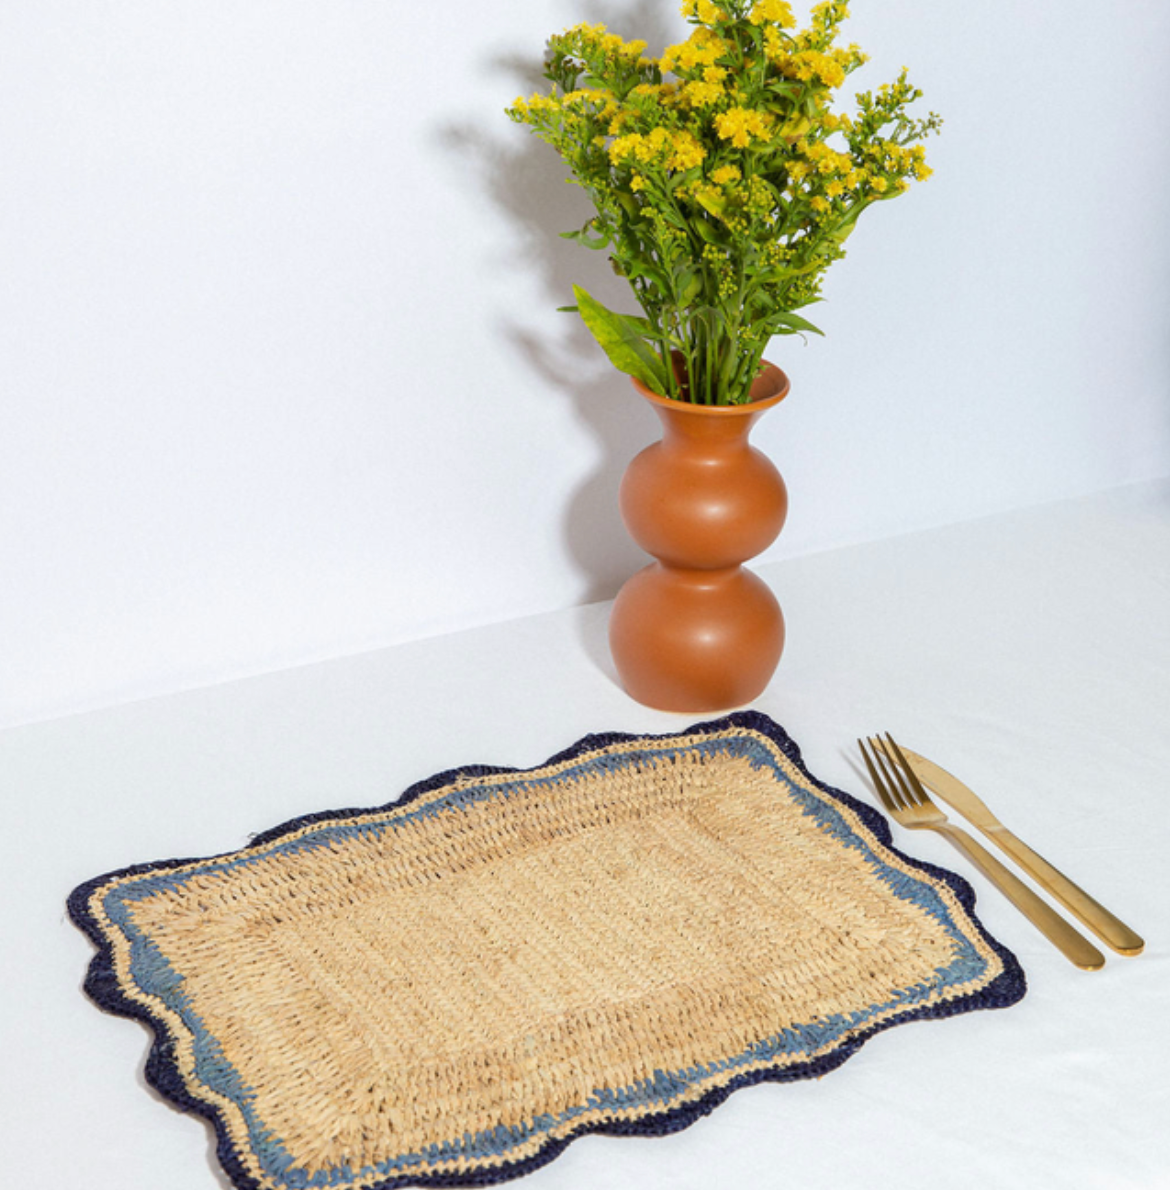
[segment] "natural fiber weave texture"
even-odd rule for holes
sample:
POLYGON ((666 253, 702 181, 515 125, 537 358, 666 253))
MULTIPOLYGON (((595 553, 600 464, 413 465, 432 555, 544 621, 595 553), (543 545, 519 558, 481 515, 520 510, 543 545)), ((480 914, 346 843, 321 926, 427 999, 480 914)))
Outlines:
POLYGON ((215 1123, 220 1161, 236 1186, 256 1190, 487 1184, 531 1170, 583 1132, 660 1134, 684 1127, 742 1085, 820 1075, 840 1064, 874 1033, 901 1022, 1015 1003, 1025 992, 1019 964, 973 918, 971 888, 957 876, 900 855, 878 812, 811 778, 794 743, 771 719, 748 711, 668 737, 591 736, 534 770, 471 768, 439 774, 381 809, 326 813, 284 824, 228 856, 137 866, 90 881, 71 894, 70 915, 98 946, 85 988, 104 1009, 149 1022, 156 1034, 146 1076, 166 1097, 215 1123))

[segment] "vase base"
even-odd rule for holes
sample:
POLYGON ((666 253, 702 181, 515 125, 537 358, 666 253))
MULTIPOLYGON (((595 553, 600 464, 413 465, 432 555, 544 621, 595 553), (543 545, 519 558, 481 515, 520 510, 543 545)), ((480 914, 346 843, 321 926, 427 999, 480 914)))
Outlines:
POLYGON ((726 710, 748 704, 765 689, 779 662, 784 643, 785 627, 779 604, 765 582, 740 566, 718 571, 681 570, 654 562, 630 578, 621 589, 610 614, 609 639, 614 662, 627 693, 635 700, 658 710, 698 713, 726 710))

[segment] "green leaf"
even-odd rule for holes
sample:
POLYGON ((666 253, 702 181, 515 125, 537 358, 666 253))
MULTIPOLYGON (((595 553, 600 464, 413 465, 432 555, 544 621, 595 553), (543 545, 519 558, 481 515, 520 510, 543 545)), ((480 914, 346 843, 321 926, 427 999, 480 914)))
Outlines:
POLYGON ((593 232, 594 223, 591 219, 581 230, 560 233, 560 238, 572 240, 587 248, 594 250, 604 249, 610 242, 610 237, 607 231, 599 234, 593 232))
POLYGON ((684 285, 679 295, 679 304, 685 307, 690 305, 700 294, 702 287, 702 280, 701 276, 692 272, 687 274, 684 285))
POLYGON ((704 190, 700 190, 696 197, 701 206, 709 212, 717 216, 722 216, 726 210, 726 199, 721 195, 704 190))
POLYGON ((824 336, 824 332, 807 320, 792 312, 774 315, 770 321, 773 328, 773 333, 781 334, 790 333, 813 333, 824 336))
POLYGON ((619 190, 616 195, 619 202, 630 218, 637 219, 641 213, 640 209, 636 201, 631 194, 619 190))
POLYGON ((721 245, 724 241, 725 237, 721 236, 717 230, 706 220, 697 216, 692 221, 692 227, 697 230, 701 238, 706 242, 717 245, 721 245))
POLYGON ((795 82, 783 82, 773 81, 767 84, 765 90, 775 93, 778 96, 788 100, 798 97, 803 89, 803 84, 795 82))
POLYGON ((632 260, 624 265, 622 275, 631 281, 642 278, 649 278, 658 290, 666 293, 669 289, 667 275, 659 268, 648 260, 632 260))
MULTIPOLYGON (((688 228, 688 224, 681 216, 673 204, 668 204, 658 209, 665 222, 685 232, 688 228)), ((681 175, 675 175, 667 181, 668 192, 673 193, 680 180, 681 175)))
POLYGON ((666 376, 661 358, 646 340, 646 334, 653 334, 653 327, 647 319, 617 313, 609 310, 580 287, 573 285, 574 292, 582 320, 617 369, 636 378, 658 395, 666 396, 666 376))
POLYGON ((858 202, 850 209, 829 238, 838 245, 845 241, 854 230, 861 214, 869 203, 858 202))

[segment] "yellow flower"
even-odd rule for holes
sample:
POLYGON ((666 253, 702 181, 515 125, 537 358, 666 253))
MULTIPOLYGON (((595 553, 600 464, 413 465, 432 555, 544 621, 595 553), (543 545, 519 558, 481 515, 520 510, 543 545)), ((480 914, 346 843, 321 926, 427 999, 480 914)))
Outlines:
POLYGON ((803 154, 815 167, 821 175, 846 175, 852 167, 852 160, 848 155, 838 152, 822 141, 802 146, 803 154))
POLYGON ((724 19, 725 15, 722 9, 710 0, 683 0, 680 10, 682 16, 686 18, 696 17, 701 22, 706 25, 712 25, 724 19))
POLYGON ((749 19, 753 25, 772 23, 784 28, 790 28, 795 27, 796 21, 789 4, 784 0, 758 0, 749 13, 749 19))
POLYGON ((640 134, 636 133, 618 137, 610 144, 608 152, 611 162, 615 165, 621 164, 626 158, 636 154, 643 140, 640 134))
POLYGON ((723 89, 716 83, 701 81, 693 81, 688 83, 683 87, 682 94, 691 107, 698 108, 712 105, 720 100, 724 95, 723 89))
POLYGON ((616 166, 631 161, 653 165, 659 165, 672 170, 685 170, 700 163, 705 157, 703 146, 690 132, 682 131, 673 133, 659 126, 646 134, 632 133, 617 138, 610 144, 608 152, 611 162, 616 166))
POLYGON ((560 104, 555 96, 534 93, 528 100, 518 99, 516 105, 525 115, 536 112, 559 110, 560 104))
POLYGON ((684 171, 700 164, 706 156, 706 152, 701 143, 690 133, 686 131, 678 131, 674 135, 671 142, 671 155, 667 162, 669 168, 684 171))
POLYGON ((811 14, 814 26, 825 28, 836 26, 849 17, 849 11, 847 3, 842 0, 823 0, 812 7, 811 14))
POLYGON ((925 162, 925 148, 921 145, 917 145, 909 150, 910 166, 910 171, 917 180, 924 181, 932 175, 933 171, 925 162))
POLYGON ((752 138, 767 139, 769 132, 769 119, 765 113, 739 107, 734 107, 715 116, 715 125, 717 133, 722 139, 730 141, 736 148, 744 148, 748 146, 752 138))
POLYGON ((639 61, 647 43, 641 39, 626 43, 619 35, 609 32, 604 24, 591 25, 583 23, 572 27, 563 35, 565 39, 575 39, 584 47, 600 53, 611 59, 625 59, 635 62, 639 61))
POLYGON ((714 65, 727 49, 722 39, 708 28, 700 27, 695 30, 686 42, 668 47, 662 57, 659 64, 662 71, 688 71, 696 68, 714 65))
POLYGON ((734 165, 728 164, 718 168, 711 173, 711 181, 718 185, 723 185, 732 181, 738 180, 742 177, 740 169, 734 165))
POLYGON ((640 174, 633 174, 630 181, 630 187, 633 192, 641 191, 646 185, 645 179, 640 174))
POLYGON ((605 120, 608 116, 607 132, 611 136, 618 136, 626 122, 636 114, 627 109, 619 109, 616 104, 610 104, 601 114, 601 119, 605 120))
POLYGON ((838 51, 828 54, 813 50, 805 50, 780 59, 777 63, 785 75, 807 82, 819 82, 828 87, 835 88, 841 86, 846 77, 845 65, 848 60, 847 54, 838 51))

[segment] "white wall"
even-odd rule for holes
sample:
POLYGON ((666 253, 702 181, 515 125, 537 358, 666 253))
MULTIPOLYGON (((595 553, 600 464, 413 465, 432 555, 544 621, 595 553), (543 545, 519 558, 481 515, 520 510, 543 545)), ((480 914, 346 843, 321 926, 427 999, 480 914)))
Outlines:
MULTIPOLYGON (((0 726, 607 597, 643 559, 624 537, 613 501, 621 469, 657 426, 569 316, 555 314, 575 279, 615 303, 623 293, 597 256, 555 237, 589 215, 551 150, 505 120, 501 107, 532 86, 545 35, 584 18, 658 45, 683 33, 673 0, 405 4, 400 0, 12 0, 0 39, 0 726)), ((861 86, 893 76, 904 62, 948 123, 933 148, 934 180, 864 218, 816 313, 827 340, 778 340, 769 355, 792 375, 793 395, 756 433, 789 479, 793 513, 771 559, 1170 473, 1170 114, 1165 85, 1170 7, 1145 2, 856 0, 851 33, 874 57, 861 86)))

